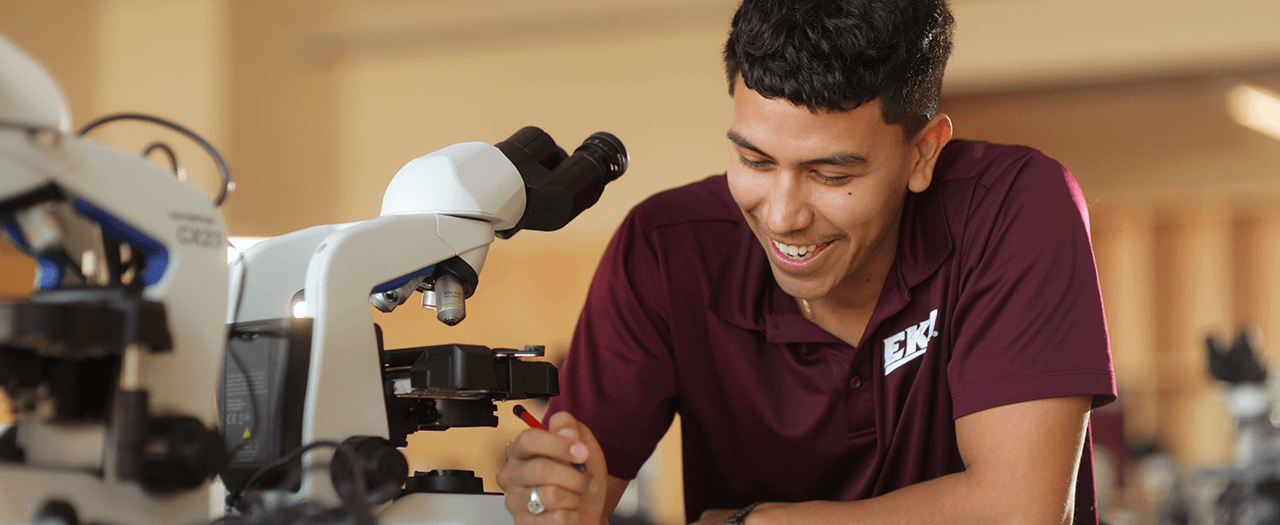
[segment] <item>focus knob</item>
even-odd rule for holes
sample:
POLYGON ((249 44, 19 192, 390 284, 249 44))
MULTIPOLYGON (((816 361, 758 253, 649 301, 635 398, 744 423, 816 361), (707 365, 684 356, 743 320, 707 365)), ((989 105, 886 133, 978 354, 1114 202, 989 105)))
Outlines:
POLYGON ((332 481, 337 492, 345 498, 354 497, 353 474, 353 460, 359 469, 358 480, 362 483, 369 504, 376 504, 388 501, 398 495, 399 489, 405 482, 409 474, 408 463, 404 456, 387 439, 371 436, 355 436, 344 441, 339 451, 335 453, 330 468, 332 481))

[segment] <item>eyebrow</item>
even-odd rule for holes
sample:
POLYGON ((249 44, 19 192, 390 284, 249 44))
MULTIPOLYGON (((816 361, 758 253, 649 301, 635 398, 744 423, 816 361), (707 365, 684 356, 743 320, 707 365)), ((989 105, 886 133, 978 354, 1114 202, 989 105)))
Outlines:
MULTIPOLYGON (((802 163, 806 165, 826 165, 840 167, 849 167, 864 164, 868 161, 865 156, 849 153, 838 153, 833 155, 816 159, 809 160, 802 163)), ((766 153, 758 147, 751 143, 747 138, 731 129, 725 134, 729 140, 741 148, 749 150, 766 157, 772 158, 772 156, 766 153)))

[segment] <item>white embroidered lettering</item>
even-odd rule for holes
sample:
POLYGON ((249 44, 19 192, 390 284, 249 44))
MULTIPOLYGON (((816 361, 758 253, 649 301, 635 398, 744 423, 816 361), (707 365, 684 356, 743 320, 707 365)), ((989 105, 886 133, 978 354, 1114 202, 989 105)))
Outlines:
POLYGON ((929 313, 929 318, 894 335, 884 339, 885 351, 884 367, 886 376, 890 373, 925 353, 929 343, 936 334, 934 330, 936 326, 937 308, 929 313), (905 345, 898 344, 905 341, 905 345))
POLYGON ((928 344, 930 338, 925 331, 928 328, 927 321, 914 326, 910 327, 905 330, 907 343, 906 347, 906 351, 908 355, 924 351, 928 344))
POLYGON ((900 344, 905 338, 905 333, 900 332, 884 340, 884 358, 886 364, 901 359, 903 354, 903 348, 900 344))

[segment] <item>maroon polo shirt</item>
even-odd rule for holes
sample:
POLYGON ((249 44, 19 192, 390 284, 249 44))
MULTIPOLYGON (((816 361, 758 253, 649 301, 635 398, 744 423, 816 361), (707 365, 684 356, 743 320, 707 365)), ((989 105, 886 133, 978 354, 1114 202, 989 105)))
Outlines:
MULTIPOLYGON (((775 281, 765 255, 720 176, 655 195, 633 209, 612 240, 597 271, 560 379, 561 395, 552 400, 547 414, 567 410, 591 428, 604 450, 611 475, 632 480, 678 412, 682 422, 686 516, 691 522, 708 508, 737 508, 756 501, 859 500, 962 470, 953 420, 995 406, 1049 397, 1093 394, 1095 407, 1115 400, 1115 385, 1083 198, 1071 174, 1056 161, 1030 148, 952 140, 942 152, 929 190, 907 196, 896 257, 862 340, 854 348, 805 319, 775 281)), ((1076 523, 1096 523, 1090 449, 1086 443, 1076 490, 1076 523)))

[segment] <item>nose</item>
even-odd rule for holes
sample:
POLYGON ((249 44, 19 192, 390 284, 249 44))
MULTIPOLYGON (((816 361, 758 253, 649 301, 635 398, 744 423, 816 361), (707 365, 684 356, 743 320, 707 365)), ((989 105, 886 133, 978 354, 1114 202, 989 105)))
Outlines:
POLYGON ((757 218, 764 222, 768 231, 777 234, 787 234, 803 230, 811 223, 813 214, 807 202, 808 192, 799 174, 784 171, 779 173, 765 196, 762 209, 757 218))

